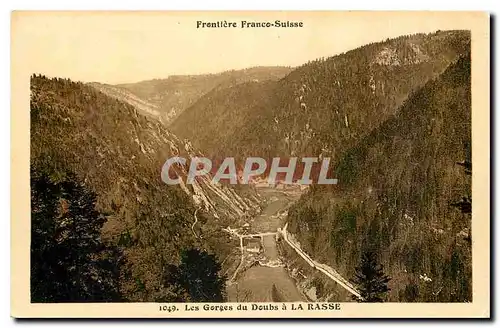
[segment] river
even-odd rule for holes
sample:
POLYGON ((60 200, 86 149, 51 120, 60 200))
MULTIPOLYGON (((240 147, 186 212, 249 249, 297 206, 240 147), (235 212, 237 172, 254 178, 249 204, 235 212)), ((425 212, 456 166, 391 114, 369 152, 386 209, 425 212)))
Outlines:
MULTIPOLYGON (((308 301, 305 297, 297 288, 294 280, 290 277, 279 256, 276 240, 276 236, 270 234, 257 238, 244 238, 245 247, 243 252, 244 264, 234 280, 227 287, 228 301, 233 302, 283 302, 308 301)), ((267 200, 267 205, 259 215, 247 221, 242 230, 241 234, 250 234, 276 232, 278 228, 283 227, 285 217, 284 213, 290 205, 298 199, 301 193, 298 188, 282 190, 268 187, 260 187, 257 192, 267 200)))

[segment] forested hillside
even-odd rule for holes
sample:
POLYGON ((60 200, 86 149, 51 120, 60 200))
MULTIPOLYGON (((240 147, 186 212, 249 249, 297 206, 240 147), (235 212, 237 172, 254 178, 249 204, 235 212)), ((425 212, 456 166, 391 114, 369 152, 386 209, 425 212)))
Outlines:
POLYGON ((316 186, 289 211, 289 230, 296 234, 304 249, 325 263, 329 263, 344 275, 352 277, 363 253, 373 251, 384 265, 387 274, 391 277, 389 301, 459 302, 472 301, 471 218, 471 111, 470 56, 466 55, 453 64, 438 78, 429 82, 422 88, 412 93, 399 110, 342 155, 335 169, 339 184, 333 188, 316 186))
MULTIPOLYGON (((194 296, 174 286, 170 276, 174 271, 180 280, 185 274, 171 268, 179 264, 182 252, 189 252, 186 261, 200 261, 211 262, 213 253, 221 263, 230 252, 230 243, 220 227, 225 227, 242 214, 257 209, 256 199, 241 197, 235 191, 224 186, 214 186, 201 179, 192 185, 167 186, 161 179, 161 169, 166 159, 176 155, 188 158, 199 154, 191 146, 166 130, 160 122, 141 115, 134 107, 109 97, 87 85, 64 79, 48 79, 38 74, 31 77, 31 147, 32 211, 32 277, 38 284, 32 282, 34 301, 69 301, 100 300, 149 301, 175 299, 188 300, 194 296), (101 283, 98 272, 111 279, 110 267, 117 278, 109 283, 110 291, 97 295, 88 289, 101 283), (83 280, 80 287, 74 287, 78 292, 63 292, 72 284, 80 284, 79 279, 91 279, 87 285, 83 280), (42 263, 49 261, 48 257, 55 261, 50 269, 42 263), (54 282, 50 277, 59 277, 67 283, 54 282), (75 266, 82 271, 73 272, 75 266), (82 251, 70 252, 70 248, 82 251)), ((176 173, 185 178, 185 167, 178 167, 176 173)))
POLYGON ((317 59, 296 69, 279 81, 251 82, 223 90, 210 92, 181 114, 171 125, 172 132, 192 140, 194 146, 201 148, 207 154, 214 157, 234 156, 238 157, 255 156, 270 157, 278 155, 315 156, 323 155, 338 158, 343 152, 357 143, 366 135, 394 113, 411 92, 442 73, 447 66, 467 51, 470 41, 469 31, 441 31, 431 34, 421 34, 406 36, 371 44, 333 57, 317 59))
POLYGON ((136 83, 122 84, 116 86, 117 88, 127 90, 133 94, 147 102, 152 104, 157 107, 163 121, 167 124, 177 117, 184 110, 195 103, 199 98, 211 91, 223 89, 243 83, 248 82, 257 82, 271 80, 277 80, 289 73, 293 69, 286 67, 254 67, 241 70, 233 70, 215 74, 193 75, 177 75, 171 76, 165 79, 155 79, 136 83))

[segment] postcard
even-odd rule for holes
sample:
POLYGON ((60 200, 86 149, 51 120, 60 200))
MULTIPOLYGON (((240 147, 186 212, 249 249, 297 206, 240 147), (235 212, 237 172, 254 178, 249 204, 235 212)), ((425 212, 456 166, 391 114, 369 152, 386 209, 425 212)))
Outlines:
POLYGON ((490 16, 485 12, 199 11, 14 11, 11 16, 12 119, 11 188, 11 315, 18 318, 486 318, 490 316, 490 85, 490 16))

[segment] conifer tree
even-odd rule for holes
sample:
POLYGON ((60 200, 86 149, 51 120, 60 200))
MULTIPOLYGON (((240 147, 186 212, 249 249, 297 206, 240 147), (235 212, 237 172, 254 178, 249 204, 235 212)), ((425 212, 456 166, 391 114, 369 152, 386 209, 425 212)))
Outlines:
MULTIPOLYGON (((462 197, 461 201, 454 202, 450 204, 453 207, 457 208, 464 214, 471 214, 472 212, 472 201, 471 197, 469 195, 462 197)), ((455 163, 457 164, 464 167, 464 171, 466 175, 472 175, 472 164, 470 160, 463 160, 465 161, 455 163)))
POLYGON ((106 219, 102 214, 95 210, 96 196, 82 185, 76 181, 76 177, 67 174, 65 181, 54 182, 48 175, 32 169, 31 176, 31 302, 82 302, 117 301, 121 300, 118 289, 119 267, 121 255, 120 251, 113 247, 109 247, 102 242, 100 236, 100 231, 106 219))
POLYGON ((370 251, 365 251, 362 257, 360 265, 356 269, 355 276, 353 280, 353 283, 358 286, 362 299, 356 297, 352 297, 359 302, 381 302, 385 301, 387 294, 390 290, 388 287, 388 283, 391 279, 383 273, 383 266, 377 263, 377 261, 375 253, 370 251))
POLYGON ((221 266, 213 255, 195 248, 182 251, 181 256, 181 262, 179 266, 170 266, 168 275, 167 284, 173 285, 179 298, 175 301, 194 302, 220 302, 224 301, 225 295, 225 285, 226 277, 220 275, 221 266))

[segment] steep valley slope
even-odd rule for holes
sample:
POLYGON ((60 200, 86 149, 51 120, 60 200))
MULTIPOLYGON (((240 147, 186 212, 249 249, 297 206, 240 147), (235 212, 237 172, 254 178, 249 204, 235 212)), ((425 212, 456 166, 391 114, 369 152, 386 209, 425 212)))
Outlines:
MULTIPOLYGON (((295 234, 304 251, 320 262, 330 265, 345 277, 351 278, 363 252, 374 251, 391 279, 389 301, 471 301, 470 213, 462 212, 452 205, 470 196, 470 177, 462 167, 470 158, 470 33, 466 31, 439 31, 435 33, 405 36, 368 45, 328 59, 319 59, 299 67, 278 81, 251 82, 208 93, 180 115, 170 126, 175 133, 190 140, 212 158, 260 156, 266 158, 277 156, 301 156, 332 157, 333 173, 340 183, 332 188, 315 186, 289 211, 289 231, 295 234)), ((334 291, 319 286, 324 295, 336 295, 334 291)))
POLYGON ((466 55, 448 67, 443 74, 411 94, 398 111, 343 154, 334 170, 340 184, 331 189, 316 185, 289 211, 289 230, 296 235, 305 251, 314 255, 317 260, 335 267, 344 276, 353 277, 362 253, 368 251, 376 252, 385 272, 391 277, 389 300, 408 302, 472 302, 471 215, 467 207, 460 209, 453 205, 471 197, 471 177, 462 164, 471 162, 471 110, 470 57, 466 55))
POLYGON ((193 142, 194 146, 204 150, 207 155, 213 158, 231 156, 242 158, 250 156, 272 157, 277 156, 329 156, 335 159, 396 112, 399 107, 411 92, 442 73, 447 66, 467 51, 470 43, 469 31, 441 31, 434 33, 405 36, 368 45, 333 57, 315 60, 297 68, 279 81, 250 82, 221 90, 215 90, 207 94, 177 117, 170 127, 174 133, 193 142))
MULTIPOLYGON (((172 156, 192 157, 200 154, 188 142, 180 140, 166 129, 160 121, 141 115, 135 107, 107 96, 89 85, 60 78, 48 79, 38 74, 31 77, 31 171, 48 175, 52 181, 64 181, 74 176, 97 195, 96 209, 106 214, 107 220, 102 230, 102 238, 109 243, 119 246, 123 250, 125 265, 121 273, 120 291, 127 301, 152 301, 168 298, 171 292, 164 281, 165 267, 179 262, 179 251, 189 248, 200 248, 216 255, 221 263, 232 251, 231 240, 220 228, 230 225, 241 216, 259 210, 258 200, 251 190, 237 190, 221 185, 213 185, 207 179, 200 179, 191 185, 168 186, 161 179, 162 167, 166 159, 172 156)), ((186 167, 178 166, 176 170, 181 179, 186 177, 186 167)))

